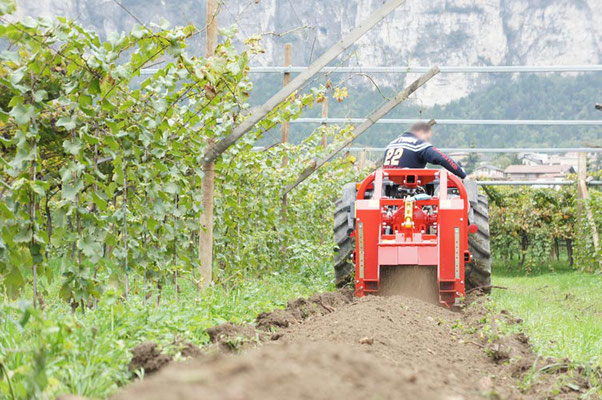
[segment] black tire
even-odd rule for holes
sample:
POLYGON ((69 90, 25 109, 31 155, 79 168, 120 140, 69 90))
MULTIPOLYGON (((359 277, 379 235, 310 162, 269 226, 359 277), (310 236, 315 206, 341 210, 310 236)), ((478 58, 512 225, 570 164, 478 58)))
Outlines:
POLYGON ((478 226, 478 232, 475 234, 469 234, 469 249, 472 255, 472 261, 465 266, 465 270, 466 290, 477 288, 481 288, 485 292, 490 292, 491 282, 491 261, 488 200, 487 195, 479 194, 477 204, 473 209, 473 223, 478 226))
POLYGON ((336 201, 334 224, 334 238, 337 245, 334 256, 335 282, 336 286, 340 287, 344 286, 352 280, 354 268, 352 261, 352 255, 355 249, 355 242, 350 236, 354 228, 354 222, 352 214, 355 197, 355 184, 351 186, 344 188, 343 198, 336 201))

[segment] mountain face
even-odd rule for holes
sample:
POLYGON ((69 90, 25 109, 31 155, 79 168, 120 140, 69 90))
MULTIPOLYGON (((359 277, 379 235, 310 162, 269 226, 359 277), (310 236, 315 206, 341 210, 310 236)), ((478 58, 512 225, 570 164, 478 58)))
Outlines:
MULTIPOLYGON (((602 62, 602 0, 408 0, 404 4, 360 40, 355 47, 340 57, 336 65, 392 66, 457 65, 502 65, 597 64, 602 62)), ((219 15, 219 26, 228 27, 237 22, 240 28, 237 37, 241 40, 256 33, 266 33, 263 42, 266 52, 252 60, 253 65, 282 65, 284 42, 293 43, 293 65, 307 65, 380 6, 384 0, 225 0, 219 15)), ((67 16, 98 32, 104 37, 111 32, 131 29, 136 21, 124 8, 145 24, 165 18, 173 25, 195 24, 200 27, 205 22, 205 0, 17 0, 18 8, 15 18, 27 16, 67 16)), ((415 95, 422 105, 443 104, 467 95, 491 78, 484 74, 441 74, 415 95)), ((399 86, 401 80, 409 81, 416 76, 383 74, 373 76, 378 85, 399 86)), ((367 82, 364 76, 350 77, 351 82, 367 82)), ((202 39, 190 51, 203 51, 202 39)))

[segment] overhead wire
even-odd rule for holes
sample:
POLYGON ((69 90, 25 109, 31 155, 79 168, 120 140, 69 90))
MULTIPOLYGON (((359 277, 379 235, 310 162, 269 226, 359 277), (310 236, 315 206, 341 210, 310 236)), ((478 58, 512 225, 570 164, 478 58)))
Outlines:
POLYGON ((146 28, 146 25, 133 13, 127 8, 119 1, 118 0, 114 0, 112 1, 116 4, 131 17, 138 23, 146 28))

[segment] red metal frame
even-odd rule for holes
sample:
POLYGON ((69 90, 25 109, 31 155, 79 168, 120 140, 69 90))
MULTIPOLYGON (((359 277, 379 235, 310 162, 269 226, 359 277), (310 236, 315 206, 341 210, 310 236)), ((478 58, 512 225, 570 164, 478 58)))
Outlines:
POLYGON ((459 178, 443 170, 423 169, 384 169, 380 168, 365 179, 359 186, 355 206, 356 227, 352 235, 356 241, 354 256, 356 269, 355 295, 360 297, 368 293, 377 293, 380 288, 380 266, 402 266, 407 265, 436 266, 440 303, 448 307, 457 303, 458 298, 465 296, 464 265, 471 260, 468 248, 468 216, 469 204, 466 190, 459 178), (439 196, 420 200, 387 198, 382 191, 384 178, 410 188, 425 185, 439 178, 439 196), (460 196, 448 196, 448 188, 457 188, 460 196), (366 200, 366 190, 373 190, 372 196, 366 200), (391 208, 386 206, 397 206, 397 211, 391 215, 391 208), (423 206, 431 206, 430 212, 423 212, 423 206))

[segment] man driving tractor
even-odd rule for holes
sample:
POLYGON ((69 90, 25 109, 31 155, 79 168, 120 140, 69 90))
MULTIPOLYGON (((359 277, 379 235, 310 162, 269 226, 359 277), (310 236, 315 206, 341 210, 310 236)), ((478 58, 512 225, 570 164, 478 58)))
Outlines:
MULTIPOLYGON (((456 299, 464 296, 466 288, 488 288, 491 284, 491 257, 489 239, 488 199, 486 195, 479 194, 476 182, 466 178, 466 173, 459 164, 428 142, 432 136, 431 126, 425 122, 417 122, 406 132, 387 146, 384 156, 383 168, 376 169, 361 182, 351 182, 343 186, 342 197, 336 202, 334 236, 337 246, 334 262, 336 282, 339 287, 353 280, 356 296, 381 292, 381 278, 388 279, 390 271, 405 267, 418 268, 433 277, 433 270, 437 278, 432 287, 438 294, 438 303, 450 307, 456 304, 456 299), (449 173, 425 168, 428 162, 443 166, 449 173)), ((385 283, 383 294, 390 287, 407 288, 400 281, 392 285, 385 283)), ((416 280, 411 276, 404 284, 414 288, 416 280)))
POLYGON ((458 163, 429 143, 433 135, 431 126, 425 122, 419 121, 412 126, 409 132, 406 132, 388 145, 385 151, 383 168, 416 168, 423 169, 429 163, 442 166, 452 173, 463 179, 466 177, 466 173, 458 163))

